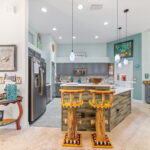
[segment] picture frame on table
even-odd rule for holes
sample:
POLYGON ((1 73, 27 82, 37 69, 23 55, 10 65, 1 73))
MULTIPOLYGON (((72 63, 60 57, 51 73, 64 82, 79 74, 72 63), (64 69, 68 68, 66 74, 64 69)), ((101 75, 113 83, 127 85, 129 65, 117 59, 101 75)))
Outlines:
POLYGON ((0 45, 0 72, 13 72, 17 71, 17 46, 15 45, 0 45))

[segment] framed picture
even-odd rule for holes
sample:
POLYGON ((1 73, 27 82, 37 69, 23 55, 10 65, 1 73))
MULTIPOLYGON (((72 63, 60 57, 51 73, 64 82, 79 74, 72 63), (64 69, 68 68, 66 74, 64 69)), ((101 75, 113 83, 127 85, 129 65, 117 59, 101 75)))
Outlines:
POLYGON ((4 121, 3 120, 4 111, 0 110, 0 121, 4 121))
POLYGON ((129 40, 131 41, 127 41, 120 43, 118 43, 114 45, 114 55, 119 54, 121 58, 133 57, 133 40, 129 40))
POLYGON ((14 71, 17 71, 17 46, 15 45, 0 45, 0 72, 7 72, 12 71, 10 72, 14 71))

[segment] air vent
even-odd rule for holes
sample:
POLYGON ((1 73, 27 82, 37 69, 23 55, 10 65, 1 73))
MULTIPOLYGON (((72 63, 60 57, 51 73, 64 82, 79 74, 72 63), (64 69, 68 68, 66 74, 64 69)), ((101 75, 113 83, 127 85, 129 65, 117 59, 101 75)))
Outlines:
POLYGON ((101 4, 91 4, 90 9, 91 10, 101 10, 103 7, 103 5, 101 4))

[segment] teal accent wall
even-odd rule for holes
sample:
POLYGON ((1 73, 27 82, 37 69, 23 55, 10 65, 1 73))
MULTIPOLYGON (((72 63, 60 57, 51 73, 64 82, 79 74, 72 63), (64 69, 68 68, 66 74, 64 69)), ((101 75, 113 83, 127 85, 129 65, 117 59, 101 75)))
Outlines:
MULTIPOLYGON (((142 35, 141 33, 134 35, 128 37, 128 40, 132 40, 134 41, 133 58, 128 58, 128 60, 133 60, 133 66, 134 64, 133 72, 133 76, 137 79, 135 84, 134 85, 133 98, 139 100, 143 99, 142 98, 142 35)), ((116 41, 111 42, 107 43, 107 56, 110 57, 112 62, 114 62, 114 44, 119 43, 116 41)), ((120 42, 126 41, 126 39, 121 39, 120 42)))

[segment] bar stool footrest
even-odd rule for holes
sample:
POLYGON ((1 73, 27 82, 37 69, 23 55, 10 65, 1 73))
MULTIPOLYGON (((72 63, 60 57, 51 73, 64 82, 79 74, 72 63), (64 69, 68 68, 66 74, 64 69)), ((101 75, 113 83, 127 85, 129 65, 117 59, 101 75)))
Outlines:
POLYGON ((109 139, 107 135, 106 134, 106 139, 103 141, 96 141, 96 133, 95 133, 91 134, 92 147, 95 148, 113 148, 113 147, 110 140, 109 139))
POLYGON ((68 140, 67 135, 67 133, 65 133, 63 141, 62 146, 67 147, 81 147, 82 145, 82 135, 81 134, 77 134, 77 138, 72 140, 68 140))

